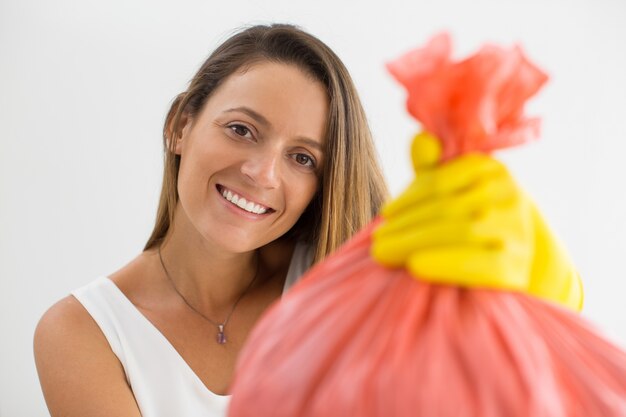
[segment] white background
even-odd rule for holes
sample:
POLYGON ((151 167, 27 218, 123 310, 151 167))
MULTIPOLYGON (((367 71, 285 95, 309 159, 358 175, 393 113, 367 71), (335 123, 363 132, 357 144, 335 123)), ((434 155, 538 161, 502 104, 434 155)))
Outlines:
POLYGON ((246 23, 287 22, 299 24, 329 44, 347 64, 361 94, 391 189, 396 195, 411 178, 407 148, 416 125, 404 112, 404 93, 385 72, 382 64, 444 29, 452 31, 458 56, 471 52, 487 40, 503 44, 522 43, 529 56, 552 76, 551 82, 529 106, 530 112, 544 117, 543 140, 522 149, 505 151, 501 155, 528 191, 534 196, 569 249, 586 283, 585 315, 622 346, 626 345, 626 272, 625 167, 626 147, 626 2, 619 0, 505 1, 501 0, 380 2, 367 4, 363 1, 193 1, 79 0, 73 1, 1 0, 0 9, 0 417, 47 415, 32 358, 32 333, 39 317, 53 302, 100 275, 114 271, 140 252, 154 221, 161 176, 161 125, 172 98, 181 91, 209 52, 235 28, 246 23))

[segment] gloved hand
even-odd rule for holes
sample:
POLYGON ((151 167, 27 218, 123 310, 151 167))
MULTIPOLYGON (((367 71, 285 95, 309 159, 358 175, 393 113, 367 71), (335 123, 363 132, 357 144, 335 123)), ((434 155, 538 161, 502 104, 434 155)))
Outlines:
POLYGON ((531 201, 531 219, 533 225, 534 245, 533 258, 531 268, 529 285, 527 289, 528 293, 544 299, 553 301, 577 311, 582 309, 584 296, 582 282, 566 251, 555 235, 551 231, 535 205, 531 201))
POLYGON ((382 215, 385 221, 373 234, 372 255, 380 264, 393 267, 405 266, 414 276, 431 282, 473 287, 482 287, 521 291, 568 306, 573 309, 580 309, 582 300, 580 281, 565 253, 550 232, 534 204, 518 187, 504 165, 484 154, 468 154, 438 165, 440 149, 437 139, 423 132, 413 140, 412 155, 417 177, 405 192, 382 209, 382 215))

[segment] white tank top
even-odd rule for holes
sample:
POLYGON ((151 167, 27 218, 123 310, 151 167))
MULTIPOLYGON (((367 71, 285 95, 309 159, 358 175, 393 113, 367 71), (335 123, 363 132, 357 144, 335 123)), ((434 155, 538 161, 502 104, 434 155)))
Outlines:
MULTIPOLYGON (((106 338, 111 348, 123 366, 127 381, 131 388, 143 417, 201 417, 225 416, 230 397, 215 394, 208 389, 165 337, 130 301, 108 277, 102 277, 71 293, 82 304, 98 325, 106 338)), ((298 242, 295 248, 286 279, 283 294, 311 266, 312 253, 307 245, 298 242)))

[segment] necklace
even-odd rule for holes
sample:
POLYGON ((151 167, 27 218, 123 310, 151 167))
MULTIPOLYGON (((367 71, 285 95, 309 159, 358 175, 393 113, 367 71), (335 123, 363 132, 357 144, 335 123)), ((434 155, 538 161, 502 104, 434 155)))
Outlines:
POLYGON ((168 271, 164 263, 161 252, 161 245, 158 248, 158 253, 161 265, 169 281, 176 292, 190 309, 217 328, 217 333, 216 340, 218 344, 225 344, 227 340, 225 333, 225 328, 236 307, 239 302, 252 286, 258 276, 259 268, 259 262, 257 257, 257 265, 255 275, 249 284, 236 300, 226 318, 223 322, 219 323, 214 321, 206 316, 190 304, 177 288, 168 271))

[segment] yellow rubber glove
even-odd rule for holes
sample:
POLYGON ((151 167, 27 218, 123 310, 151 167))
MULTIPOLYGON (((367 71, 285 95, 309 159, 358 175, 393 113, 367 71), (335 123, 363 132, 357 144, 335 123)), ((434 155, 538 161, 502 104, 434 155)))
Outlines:
POLYGON ((534 249, 529 286, 527 292, 538 297, 556 302, 577 311, 582 310, 584 296, 582 282, 569 257, 563 246, 557 238, 550 230, 535 204, 531 202, 531 212, 534 236, 534 249))
POLYGON ((443 164, 438 164, 440 149, 437 139, 423 132, 414 139, 412 153, 417 177, 405 192, 383 208, 382 213, 385 223, 373 233, 372 256, 381 264, 393 267, 405 266, 414 276, 434 282, 471 287, 484 287, 521 291, 577 309, 581 308, 582 292, 579 279, 565 253, 553 237, 535 206, 518 187, 504 165, 489 156, 481 154, 467 154, 443 164))

